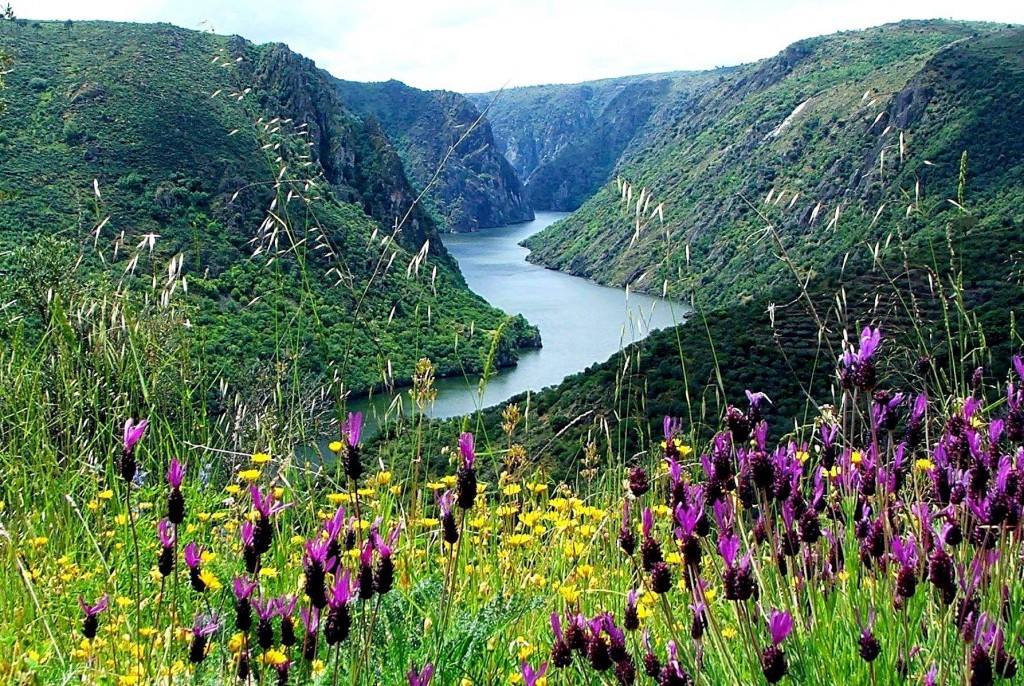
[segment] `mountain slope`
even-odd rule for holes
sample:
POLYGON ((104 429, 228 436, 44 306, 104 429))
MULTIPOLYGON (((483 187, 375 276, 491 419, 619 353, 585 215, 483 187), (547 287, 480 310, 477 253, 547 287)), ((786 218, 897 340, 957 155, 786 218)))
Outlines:
POLYGON ((743 68, 700 96, 677 117, 663 123, 619 162, 620 173, 638 189, 646 187, 665 210, 664 230, 636 231, 615 221, 619 201, 615 189, 606 188, 572 216, 529 240, 532 261, 604 282, 660 292, 666 279, 671 292, 694 290, 711 306, 743 301, 791 280, 790 265, 805 275, 834 279, 842 268, 853 275, 869 266, 864 247, 901 230, 912 252, 927 258, 933 245, 945 242, 948 223, 963 224, 962 212, 946 200, 957 196, 961 152, 968 151, 965 203, 990 225, 1019 232, 1023 159, 1020 138, 1012 133, 1024 119, 1023 33, 1020 28, 938 21, 911 22, 799 41, 775 57, 743 68), (772 222, 780 242, 776 244, 759 212, 772 222), (789 265, 775 257, 780 246, 787 251, 789 265))
POLYGON ((536 208, 560 211, 573 211, 611 178, 617 160, 663 109, 680 107, 729 70, 719 70, 712 72, 680 72, 623 77, 576 84, 522 87, 494 93, 468 95, 479 108, 485 108, 500 148, 523 180, 529 202, 536 208))
MULTIPOLYGON (((421 355, 436 358, 440 374, 481 368, 491 347, 488 332, 500 332, 499 362, 513 363, 519 343, 536 343, 536 334, 519 317, 503 328, 504 315, 470 292, 441 244, 433 220, 412 202, 416 195, 386 134, 374 122, 361 120, 345 108, 328 74, 282 45, 257 46, 237 37, 222 37, 160 25, 40 22, 0 32, 0 51, 10 56, 5 113, 0 117, 0 256, 46 238, 71 248, 65 278, 92 283, 126 279, 139 292, 175 279, 186 279, 206 353, 225 374, 244 379, 250 366, 271 363, 287 344, 307 371, 320 379, 343 373, 346 388, 362 389, 387 377, 406 378, 421 355), (404 218, 392 239, 392 227, 404 218)), ((0 258, 0 275, 22 298, 18 315, 3 323, 33 321, 32 293, 18 284, 33 283, 32 264, 11 265, 0 258)))
POLYGON ((440 175, 427 194, 428 204, 449 231, 468 231, 532 220, 534 213, 524 198, 522 183, 496 146, 489 122, 480 119, 479 110, 463 96, 449 91, 421 91, 396 81, 380 83, 362 83, 334 80, 346 106, 364 118, 376 119, 394 142, 404 161, 412 182, 419 189, 425 188, 440 167, 440 175))

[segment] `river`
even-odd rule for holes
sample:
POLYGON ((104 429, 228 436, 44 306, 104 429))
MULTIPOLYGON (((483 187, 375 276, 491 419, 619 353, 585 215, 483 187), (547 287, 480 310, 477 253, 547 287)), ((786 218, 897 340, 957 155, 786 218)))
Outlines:
MULTIPOLYGON (((521 314, 540 329, 543 345, 542 349, 521 351, 518 365, 492 375, 481 395, 478 377, 441 379, 436 382, 437 399, 428 415, 434 418, 461 416, 498 403, 527 390, 538 391, 613 355, 626 345, 644 338, 653 330, 683 322, 688 309, 684 305, 656 297, 603 286, 578 277, 540 267, 525 261, 529 251, 518 243, 564 217, 567 213, 537 212, 535 221, 470 233, 444 234, 444 244, 457 261, 470 288, 495 306, 507 312, 521 314)), ((351 410, 363 410, 371 426, 378 425, 393 399, 379 394, 370 400, 362 399, 348 403, 351 410)), ((400 391, 408 407, 407 391, 400 391)))

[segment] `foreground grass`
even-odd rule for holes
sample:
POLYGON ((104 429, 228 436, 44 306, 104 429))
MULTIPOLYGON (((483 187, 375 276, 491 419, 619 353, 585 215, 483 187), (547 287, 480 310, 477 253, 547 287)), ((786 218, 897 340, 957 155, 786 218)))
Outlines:
MULTIPOLYGON (((927 361, 900 392, 874 377, 885 344, 868 328, 838 367, 839 403, 774 445, 765 444, 767 399, 752 394, 750 407, 728 409, 720 431, 707 445, 694 445, 683 422, 666 418, 664 443, 581 484, 550 483, 542 472, 509 459, 509 451, 453 435, 444 450, 450 468, 429 474, 361 452, 357 417, 350 417, 324 455, 296 459, 294 450, 244 452, 185 441, 156 416, 144 433, 121 433, 120 417, 96 424, 92 462, 76 456, 3 455, 0 567, 0 676, 11 683, 226 683, 421 683, 408 670, 433 665, 433 684, 532 682, 546 663, 548 683, 651 683, 647 669, 662 683, 878 682, 983 683, 1016 674, 1017 637, 1024 635, 1021 538, 1024 365, 1017 358, 1005 385, 979 384, 965 394, 929 398, 927 361)), ((10 415, 4 425, 7 447, 19 428, 10 415)))

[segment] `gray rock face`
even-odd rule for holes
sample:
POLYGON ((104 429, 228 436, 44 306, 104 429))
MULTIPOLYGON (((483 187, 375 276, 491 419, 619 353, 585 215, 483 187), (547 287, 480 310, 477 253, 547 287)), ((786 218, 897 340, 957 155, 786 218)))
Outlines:
POLYGON ((466 97, 449 91, 421 91, 396 81, 381 83, 334 82, 347 108, 368 120, 377 120, 396 146, 412 183, 419 190, 426 189, 425 203, 448 231, 469 231, 532 220, 534 213, 526 198, 519 177, 496 145, 490 124, 466 97))

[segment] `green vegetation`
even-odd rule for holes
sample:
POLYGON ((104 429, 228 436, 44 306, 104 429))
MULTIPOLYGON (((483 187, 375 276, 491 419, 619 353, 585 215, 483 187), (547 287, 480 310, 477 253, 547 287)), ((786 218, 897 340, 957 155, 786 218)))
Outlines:
MULTIPOLYGON (((903 237, 913 261, 930 260, 933 249, 947 242, 946 226, 956 226, 958 243, 988 239, 956 206, 961 153, 968 150, 966 194, 971 214, 1010 236, 1021 234, 1021 179, 1024 163, 1013 124, 1024 116, 1020 59, 1024 36, 1021 28, 935 21, 913 22, 801 41, 774 57, 739 69, 645 136, 644 145, 631 149, 617 164, 622 176, 658 200, 645 208, 648 215, 662 203, 665 223, 640 234, 616 221, 619 200, 616 189, 606 187, 573 216, 530 239, 531 260, 605 283, 659 292, 667 279, 670 293, 696 292, 706 306, 727 305, 762 295, 791 280, 792 265, 813 287, 835 285, 841 272, 849 279, 871 267, 869 246, 886 245, 895 237, 890 228, 910 213, 903 237), (762 213, 777 230, 766 232, 762 213), (783 248, 791 264, 774 257, 783 248)), ((985 281, 1004 281, 1005 266, 991 259, 985 281)))
POLYGON ((478 107, 486 108, 500 148, 523 180, 528 200, 536 210, 574 211, 611 179, 617 162, 626 150, 638 145, 648 130, 669 113, 683 107, 699 93, 731 70, 721 69, 708 72, 684 72, 632 76, 568 85, 531 86, 469 96, 478 107))
POLYGON ((372 121, 362 121, 345 109, 329 76, 282 45, 255 46, 245 41, 157 25, 78 23, 71 32, 62 23, 44 22, 37 28, 12 28, 0 34, 0 50, 10 56, 5 113, 0 123, 4 175, 0 182, 0 271, 22 297, 6 305, 0 340, 36 335, 48 325, 50 289, 78 299, 124 281, 139 298, 166 298, 177 289, 188 289, 189 325, 197 354, 209 359, 207 369, 236 383, 258 377, 265 369, 294 359, 299 375, 313 382, 340 382, 354 391, 409 375, 421 355, 439 359, 440 374, 482 369, 492 349, 491 333, 499 335, 497 364, 512 364, 521 343, 536 344, 536 333, 520 317, 510 321, 470 292, 440 242, 433 221, 418 205, 387 135, 372 121))
POLYGON ((426 205, 446 229, 452 231, 468 231, 533 220, 533 212, 525 199, 520 179, 496 147, 489 123, 466 97, 449 91, 421 91, 396 81, 381 83, 363 83, 334 80, 345 106, 360 116, 376 118, 388 134, 402 158, 412 183, 419 189, 426 189, 426 205))
POLYGON ((581 226, 602 275, 635 261, 622 283, 684 295, 697 312, 689 324, 652 336, 557 387, 457 422, 427 422, 435 373, 505 361, 535 332, 470 295, 407 182, 382 123, 348 113, 329 78, 286 49, 161 27, 48 23, 0 32, 0 49, 14 59, 0 141, 6 153, 0 200, 0 618, 0 680, 12 683, 294 683, 367 685, 582 684, 966 683, 979 686, 1016 678, 1024 628, 1024 364, 1015 316, 1021 304, 1019 142, 1005 135, 1021 100, 971 108, 1020 79, 1020 30, 921 22, 799 43, 775 59, 747 68, 683 108, 705 118, 700 128, 649 129, 623 163, 672 173, 662 149, 692 174, 676 137, 692 141, 708 206, 679 194, 683 215, 662 196, 620 180, 615 196, 598 196, 541 242, 581 226), (798 151, 788 163, 830 173, 765 179, 730 162, 763 163, 807 133, 802 114, 816 112, 814 85, 854 109, 828 163, 798 151), (339 396, 380 379, 410 379, 414 415, 376 442, 363 441, 360 416, 331 424, 339 396), (794 219, 800 191, 847 198, 847 210, 829 223, 827 206, 794 219), (672 237, 688 214, 724 220, 693 229, 677 252, 672 237), (865 84, 900 131, 883 132, 865 84), (891 196, 900 211, 871 211, 891 196))
MULTIPOLYGON (((364 445, 352 416, 324 455, 310 446, 317 399, 269 395, 260 407, 216 385, 196 387, 195 379, 209 379, 183 331, 179 296, 137 308, 125 293, 51 316, 40 345, 0 348, 0 643, 0 678, 12 683, 97 682, 285 683, 441 686, 517 681, 538 685, 781 683, 889 681, 888 674, 944 683, 1011 681, 1017 673, 1022 631, 1021 531, 1024 508, 1024 361, 978 375, 970 369, 990 354, 956 292, 938 299, 938 307, 965 324, 910 345, 917 311, 881 290, 882 313, 901 313, 908 330, 884 335, 871 328, 832 351, 826 336, 780 324, 784 350, 820 360, 821 377, 799 379, 792 396, 740 403, 723 412, 702 400, 719 392, 732 401, 746 384, 770 383, 787 365, 765 337, 737 335, 738 318, 706 323, 725 343, 710 368, 661 335, 642 356, 664 362, 664 380, 686 368, 706 394, 653 400, 674 411, 666 435, 645 432, 637 407, 614 434, 636 433, 629 444, 596 434, 579 470, 561 481, 526 443, 556 420, 559 396, 540 415, 508 409, 490 438, 416 421, 387 445, 364 445), (150 424, 121 426, 143 407, 150 424), (945 350, 924 366, 920 357, 945 350)), ((631 366, 620 376, 601 365, 588 392, 633 396, 631 366)), ((429 403, 429 369, 420 364, 412 398, 429 403)))

